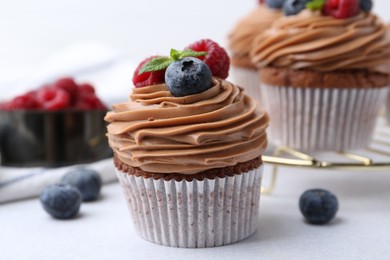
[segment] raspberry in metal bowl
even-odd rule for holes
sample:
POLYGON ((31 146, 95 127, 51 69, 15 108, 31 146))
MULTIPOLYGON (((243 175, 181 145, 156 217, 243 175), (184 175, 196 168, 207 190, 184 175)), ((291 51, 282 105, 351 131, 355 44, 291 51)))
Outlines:
POLYGON ((103 119, 108 109, 96 95, 93 87, 88 84, 78 84, 71 78, 61 78, 53 83, 28 92, 0 104, 0 165, 21 167, 36 166, 43 166, 54 167, 95 161, 110 157, 112 153, 107 144, 105 135, 106 131, 106 124, 103 119))

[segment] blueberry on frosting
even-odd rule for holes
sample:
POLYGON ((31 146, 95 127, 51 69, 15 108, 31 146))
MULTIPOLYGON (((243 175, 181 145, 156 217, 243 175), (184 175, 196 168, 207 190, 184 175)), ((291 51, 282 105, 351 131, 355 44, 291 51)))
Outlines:
POLYGON ((286 0, 283 6, 283 12, 288 16, 297 14, 306 8, 307 3, 311 1, 309 0, 286 0))
POLYGON ((280 9, 282 8, 285 1, 286 0, 266 0, 266 5, 271 8, 276 9, 280 9))
POLYGON ((212 87, 212 74, 210 68, 202 61, 196 58, 192 57, 187 57, 170 64, 166 71, 165 76, 165 81, 169 90, 174 96, 179 97, 200 93, 205 91, 212 87))
POLYGON ((363 11, 367 12, 371 11, 372 7, 373 7, 373 3, 372 0, 362 0, 358 1, 360 2, 360 7, 363 11))

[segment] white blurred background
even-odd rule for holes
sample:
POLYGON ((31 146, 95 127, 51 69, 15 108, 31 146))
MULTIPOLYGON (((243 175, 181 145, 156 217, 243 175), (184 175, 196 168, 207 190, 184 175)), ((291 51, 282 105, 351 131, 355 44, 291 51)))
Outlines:
MULTIPOLYGON (((105 97, 112 98, 127 94, 131 87, 132 70, 138 61, 153 54, 167 54, 170 48, 182 49, 191 42, 203 38, 211 38, 225 46, 227 34, 237 20, 256 6, 257 0, 234 1, 220 0, 113 0, 65 0, 54 1, 48 0, 0 0, 0 100, 50 80, 57 76, 66 74, 75 75, 80 80, 91 81, 97 86, 99 93, 105 97)), ((386 21, 390 20, 390 1, 376 0, 374 10, 386 21)))

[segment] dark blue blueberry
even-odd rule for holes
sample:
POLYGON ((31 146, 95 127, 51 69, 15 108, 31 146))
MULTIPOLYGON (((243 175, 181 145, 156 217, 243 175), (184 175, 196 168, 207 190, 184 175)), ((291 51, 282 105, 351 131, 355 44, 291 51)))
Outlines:
POLYGON ((169 90, 173 96, 180 97, 200 93, 212 87, 212 74, 209 67, 202 61, 196 58, 191 57, 187 57, 170 64, 165 73, 165 81, 169 90))
POLYGON ((59 219, 69 219, 75 217, 78 213, 80 208, 81 202, 81 195, 79 191, 74 187, 67 185, 63 185, 57 184, 46 187, 40 194, 40 199, 41 203, 46 211, 53 217, 59 219))
POLYGON ((284 3, 287 0, 266 0, 266 5, 271 8, 276 9, 280 9, 282 8, 284 3))
POLYGON ((61 180, 61 183, 73 186, 77 188, 81 193, 83 201, 92 201, 97 199, 100 193, 102 182, 101 178, 97 172, 91 169, 85 168, 77 168, 69 172, 64 175, 61 180))
POLYGON ((371 11, 372 7, 373 7, 373 3, 372 0, 360 0, 360 8, 364 11, 368 12, 371 11))
POLYGON ((286 1, 283 6, 283 10, 285 15, 290 16, 288 15, 293 15, 297 14, 303 10, 306 9, 306 4, 312 0, 286 0, 286 1))
POLYGON ((325 224, 332 220, 336 214, 338 210, 338 201, 335 195, 330 192, 326 190, 320 189, 313 189, 305 192, 301 195, 299 203, 300 210, 308 222, 314 224, 325 224))

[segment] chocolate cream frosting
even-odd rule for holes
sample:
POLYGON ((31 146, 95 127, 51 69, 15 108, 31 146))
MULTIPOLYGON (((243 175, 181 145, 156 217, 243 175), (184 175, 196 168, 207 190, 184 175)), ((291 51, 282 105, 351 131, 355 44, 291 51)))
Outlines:
POLYGON ((172 96, 165 84, 154 85, 141 88, 135 88, 128 103, 114 105, 113 110, 106 115, 105 119, 108 123, 108 135, 109 143, 120 160, 132 167, 137 167, 147 172, 164 173, 194 174, 210 169, 231 166, 257 158, 262 154, 267 144, 265 131, 269 121, 268 115, 253 99, 245 95, 241 88, 227 81, 217 78, 213 78, 213 87, 201 93, 182 97, 172 96))
POLYGON ((369 71, 388 73, 388 63, 390 59, 390 36, 384 23, 376 16, 370 13, 362 12, 356 16, 345 19, 336 19, 332 17, 320 15, 322 13, 306 10, 297 15, 284 17, 277 20, 271 28, 255 39, 254 46, 251 52, 252 62, 259 67, 270 67, 300 69, 308 69, 322 72, 326 72, 338 70, 348 70, 365 69, 369 71))
POLYGON ((243 67, 255 67, 250 60, 249 53, 252 47, 253 40, 263 32, 270 27, 273 22, 282 16, 282 12, 277 9, 273 9, 269 8, 264 5, 260 5, 245 17, 240 20, 229 34, 228 39, 228 45, 232 58, 232 64, 243 67))

